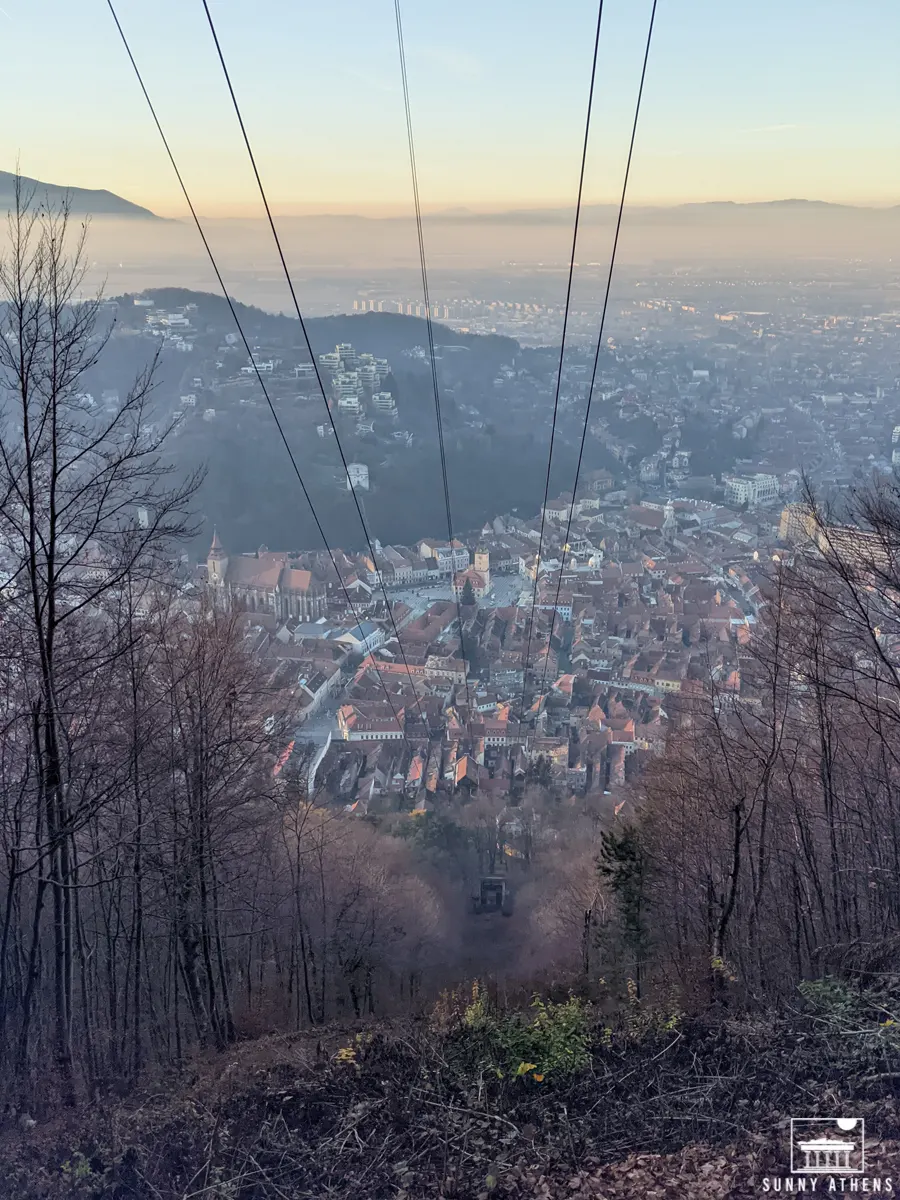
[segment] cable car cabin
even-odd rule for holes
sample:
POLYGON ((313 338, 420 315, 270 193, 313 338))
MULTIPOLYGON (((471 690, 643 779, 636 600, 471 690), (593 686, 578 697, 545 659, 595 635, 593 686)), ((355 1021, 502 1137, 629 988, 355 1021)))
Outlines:
POLYGON ((482 913, 501 912, 506 916, 511 915, 512 908, 511 897, 506 878, 502 876, 488 876, 482 878, 478 894, 473 897, 473 909, 475 913, 482 913))

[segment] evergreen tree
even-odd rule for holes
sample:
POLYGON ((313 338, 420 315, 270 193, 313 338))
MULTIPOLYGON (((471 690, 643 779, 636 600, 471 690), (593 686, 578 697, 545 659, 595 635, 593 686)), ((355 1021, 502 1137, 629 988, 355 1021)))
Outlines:
POLYGON ((600 854, 597 861, 598 873, 610 889, 616 901, 622 926, 623 941, 634 959, 635 982, 638 996, 641 992, 642 966, 648 947, 649 936, 646 921, 646 888, 648 869, 646 853, 636 829, 630 825, 619 834, 609 831, 603 833, 600 854))
POLYGON ((461 597, 461 604, 465 606, 473 606, 477 603, 472 584, 471 579, 467 578, 465 582, 461 597))

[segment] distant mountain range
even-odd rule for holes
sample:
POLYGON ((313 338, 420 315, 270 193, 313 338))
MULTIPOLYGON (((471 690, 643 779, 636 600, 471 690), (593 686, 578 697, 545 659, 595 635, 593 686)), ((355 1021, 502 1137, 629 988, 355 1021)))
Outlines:
MULTIPOLYGON (((892 228, 900 218, 900 205, 881 207, 843 204, 798 198, 753 202, 721 201, 697 202, 669 205, 625 205, 628 225, 709 228, 727 228, 739 226, 760 229, 775 225, 813 225, 818 228, 840 225, 860 225, 892 228)), ((429 225, 452 227, 479 226, 530 227, 571 225, 575 210, 574 205, 515 209, 487 212, 461 206, 426 212, 425 218, 429 225)), ((320 223, 339 229, 377 225, 406 225, 411 215, 374 216, 350 213, 312 213, 279 218, 299 225, 320 223)), ((604 226, 615 222, 619 205, 609 203, 582 205, 581 222, 583 226, 604 226)), ((248 218, 231 218, 240 223, 247 223, 248 218)))
MULTIPOLYGON (((629 224, 671 224, 687 226, 746 224, 753 226, 795 220, 821 222, 840 220, 891 223, 900 217, 900 205, 878 208, 796 198, 756 202, 716 201, 687 203, 667 206, 627 205, 629 224)), ((170 224, 150 210, 105 189, 88 189, 52 184, 22 176, 22 182, 28 190, 33 189, 38 200, 56 205, 67 195, 73 214, 139 219, 170 224)), ((574 206, 554 206, 482 212, 464 207, 453 207, 428 213, 427 221, 443 225, 548 226, 571 224, 574 206)), ((323 221, 347 225, 358 223, 407 223, 408 217, 372 217, 359 214, 322 214, 281 218, 304 223, 323 221)), ((618 205, 602 203, 583 205, 581 221, 585 225, 605 225, 615 220, 618 205)), ((15 175, 0 170, 0 211, 9 208, 14 201, 15 175)), ((243 224, 247 218, 237 218, 243 224)))
MULTIPOLYGON (((629 221, 680 223, 689 224, 713 221, 751 220, 776 220, 784 218, 824 219, 837 218, 894 219, 900 216, 900 205, 884 208, 840 204, 816 200, 791 198, 779 200, 756 202, 715 201, 689 203, 667 206, 627 205, 629 221)), ((453 208, 429 214, 429 219, 449 223, 548 225, 570 223, 574 213, 574 205, 484 213, 466 209, 453 208)), ((586 223, 606 223, 615 219, 619 206, 612 204, 590 204, 582 206, 582 221, 586 223)))
MULTIPOLYGON (((33 191, 36 200, 56 207, 67 196, 71 212, 75 215, 110 216, 157 221, 164 220, 151 211, 104 189, 88 189, 56 185, 22 176, 21 181, 27 193, 33 191)), ((15 175, 9 172, 0 171, 0 210, 7 210, 15 203, 15 175)))

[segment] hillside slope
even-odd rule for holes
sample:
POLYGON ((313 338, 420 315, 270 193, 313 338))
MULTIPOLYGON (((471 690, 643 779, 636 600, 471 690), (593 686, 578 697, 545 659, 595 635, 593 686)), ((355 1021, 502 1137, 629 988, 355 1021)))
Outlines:
POLYGON ((393 1028, 371 1023, 247 1041, 188 1065, 180 1075, 158 1079, 126 1103, 107 1098, 83 1116, 30 1116, 0 1132, 0 1196, 25 1200, 71 1197, 239 1197, 244 1200, 327 1195, 335 1200, 524 1197, 625 1200, 649 1197, 750 1197, 766 1191, 763 1179, 788 1176, 790 1116, 865 1117, 867 1174, 889 1177, 898 1146, 878 1140, 897 1127, 892 1075, 879 1070, 885 1050, 796 1017, 701 1021, 602 1032, 578 1071, 546 1068, 546 1075, 496 1067, 497 1027, 415 1023, 393 1028))
MULTIPOLYGON (((57 206, 67 196, 73 215, 109 216, 156 221, 164 220, 151 211, 104 189, 89 189, 61 186, 22 176, 21 180, 27 194, 33 190, 36 202, 57 206)), ((0 170, 0 209, 10 209, 14 203, 15 195, 15 174, 0 170)))

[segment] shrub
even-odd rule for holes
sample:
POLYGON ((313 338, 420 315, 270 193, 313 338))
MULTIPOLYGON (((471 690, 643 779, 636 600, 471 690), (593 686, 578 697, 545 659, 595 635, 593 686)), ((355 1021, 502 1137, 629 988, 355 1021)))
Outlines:
POLYGON ((801 982, 799 990, 811 1008, 818 1021, 824 1024, 827 1032, 855 1037, 860 1050, 875 1040, 893 1049, 900 1049, 900 1022, 896 997, 885 991, 873 989, 853 989, 840 980, 828 977, 823 979, 801 982))
POLYGON ((486 1055, 489 1065, 501 1076, 531 1077, 539 1082, 547 1075, 562 1076, 586 1069, 591 1061, 590 1009, 586 1003, 573 995, 558 1004, 535 997, 532 1003, 533 1016, 517 1013, 501 1013, 491 1006, 483 990, 477 983, 473 985, 472 1000, 463 1013, 463 1027, 486 1055))

